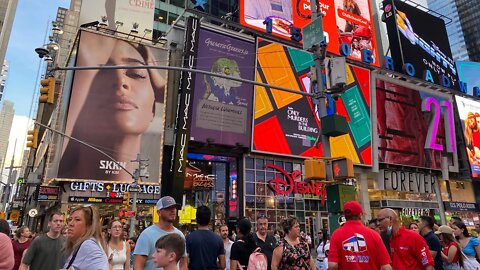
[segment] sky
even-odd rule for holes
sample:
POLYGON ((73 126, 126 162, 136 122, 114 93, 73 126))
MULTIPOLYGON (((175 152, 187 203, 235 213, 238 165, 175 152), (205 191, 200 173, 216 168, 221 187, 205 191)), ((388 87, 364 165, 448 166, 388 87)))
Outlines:
MULTIPOLYGON (((40 59, 35 52, 35 48, 40 47, 48 41, 48 36, 45 38, 47 26, 51 29, 51 21, 55 19, 58 7, 63 7, 68 8, 70 4, 70 0, 50 0, 46 1, 30 0, 19 0, 7 50, 6 58, 9 62, 10 68, 7 80, 4 99, 14 101, 15 115, 29 116, 32 102, 32 97, 38 89, 37 73, 40 59)), ((34 104, 36 107, 37 103, 35 100, 34 104)))

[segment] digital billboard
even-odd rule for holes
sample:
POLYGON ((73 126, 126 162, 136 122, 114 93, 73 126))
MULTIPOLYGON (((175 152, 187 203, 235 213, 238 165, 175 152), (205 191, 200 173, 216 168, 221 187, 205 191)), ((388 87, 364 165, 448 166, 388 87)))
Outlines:
POLYGON ((443 153, 456 153, 456 146, 452 99, 451 95, 420 91, 415 85, 389 79, 380 79, 376 78, 376 120, 378 141, 378 161, 384 163, 440 170, 443 153))
MULTIPOLYGON (((239 145, 250 147, 251 125, 251 116, 253 100, 253 85, 245 83, 208 75, 197 74, 195 80, 195 89, 193 97, 192 120, 190 137, 192 141, 203 142, 234 146, 239 145)), ((207 71, 221 75, 250 80, 254 80, 255 51, 255 45, 253 41, 247 41, 224 35, 205 29, 200 29, 199 34, 196 69, 207 71)))
POLYGON ((138 166, 134 161, 139 153, 142 159, 149 158, 148 164, 158 164, 147 167, 149 178, 141 180, 158 183, 160 178, 161 158, 163 140, 166 85, 166 72, 152 69, 144 69, 143 66, 166 62, 168 55, 167 50, 113 37, 96 32, 82 31, 80 35, 76 62, 76 66, 129 65, 138 67, 138 69, 85 70, 75 71, 69 102, 65 133, 98 149, 94 150, 76 141, 65 138, 58 171, 58 178, 131 182, 133 177, 124 170, 125 167, 131 174, 138 166), (101 150, 114 159, 113 160, 100 152, 101 150))
POLYGON ((449 88, 457 88, 458 84, 458 79, 451 51, 445 24, 443 20, 428 13, 399 0, 384 0, 383 5, 384 13, 382 17, 386 20, 388 36, 393 63, 387 62, 385 67, 389 68, 393 64, 393 68, 398 72, 403 72, 426 81, 449 88))
POLYGON ((103 15, 107 19, 108 29, 115 30, 125 33, 130 33, 134 23, 138 24, 138 32, 145 38, 152 38, 153 31, 148 32, 144 32, 145 29, 153 30, 154 15, 155 7, 155 0, 130 1, 124 0, 110 1, 112 0, 82 0, 82 1, 79 19, 79 25, 96 21, 102 22, 103 15), (116 23, 121 22, 122 24, 116 23))
MULTIPOLYGON (((310 97, 264 87, 256 86, 255 93, 254 120, 252 147, 252 151, 285 155, 306 157, 323 156, 323 150, 320 137, 320 122, 315 108, 310 97)), ((346 90, 337 101, 329 98, 328 107, 328 113, 336 113, 347 118, 350 133, 340 136, 330 138, 331 156, 344 156, 350 158, 354 163, 370 165, 372 161, 371 156, 370 98, 370 87, 369 70, 349 65, 347 69, 347 83, 346 90)), ((257 51, 257 81, 272 85, 295 89, 304 92, 310 92, 310 79, 308 75, 311 67, 315 65, 312 54, 265 40, 259 40, 257 51)))
MULTIPOLYGON (((327 50, 332 53, 336 54, 340 54, 340 48, 343 43, 347 43, 351 49, 350 58, 359 61, 363 60, 361 53, 364 48, 372 51, 373 59, 373 65, 379 66, 379 63, 370 4, 370 0, 321 0, 317 5, 325 15, 323 18, 323 31, 328 45, 327 50)), ((311 22, 310 0, 240 0, 240 23, 245 26, 258 30, 266 32, 266 24, 263 22, 271 18, 272 26, 272 34, 283 38, 290 39, 291 37, 290 31, 292 26, 301 28, 311 22)))
POLYGON ((476 97, 480 96, 480 63, 476 62, 461 61, 457 61, 456 64, 458 75, 459 81, 465 83, 465 94, 471 95, 476 97))
POLYGON ((459 96, 456 96, 456 103, 459 116, 462 125, 463 135, 465 142, 466 147, 466 151, 471 170, 472 177, 476 178, 480 177, 480 125, 480 102, 459 96))

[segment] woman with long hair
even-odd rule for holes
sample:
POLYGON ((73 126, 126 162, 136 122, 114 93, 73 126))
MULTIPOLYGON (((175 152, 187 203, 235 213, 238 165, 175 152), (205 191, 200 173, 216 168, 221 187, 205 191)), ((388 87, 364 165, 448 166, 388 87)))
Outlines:
POLYGON ((328 233, 326 229, 323 229, 318 232, 319 243, 317 247, 317 253, 316 264, 317 270, 327 270, 323 267, 324 265, 324 261, 326 257, 326 246, 329 242, 329 237, 328 233))
POLYGON ((464 269, 467 270, 473 269, 477 270, 480 266, 476 258, 480 258, 480 243, 477 238, 471 237, 469 233, 465 224, 461 221, 455 221, 451 226, 454 234, 460 245, 461 250, 464 257, 464 269))
MULTIPOLYGON (((344 0, 343 3, 343 9, 348 12, 356 15, 361 16, 361 12, 359 7, 355 0, 344 0)), ((344 32, 350 32, 354 31, 357 27, 357 25, 349 21, 346 21, 344 32)))
POLYGON ((461 253, 459 245, 453 235, 453 229, 446 225, 442 225, 435 233, 439 236, 443 246, 441 254, 443 263, 443 270, 460 270, 463 265, 463 257, 461 253))
POLYGON ((67 237, 64 249, 64 254, 67 259, 65 263, 65 269, 84 270, 94 269, 105 270, 109 270, 109 264, 105 250, 105 246, 101 234, 100 219, 97 210, 91 206, 79 206, 71 211, 70 215, 67 221, 67 237))
POLYGON ((107 240, 108 250, 108 259, 110 270, 130 270, 130 252, 131 254, 130 246, 125 243, 123 232, 123 226, 121 222, 117 220, 110 221, 108 228, 108 236, 107 240))
POLYGON ((300 236, 300 225, 297 218, 293 216, 291 216, 281 222, 281 225, 286 236, 280 241, 279 246, 276 247, 273 254, 271 269, 274 270, 283 270, 306 269, 316 269, 315 263, 311 255, 306 239, 300 236))
POLYGON ((31 242, 31 233, 28 227, 24 226, 22 226, 15 231, 15 240, 12 240, 12 245, 13 247, 15 264, 14 265, 13 270, 18 270, 20 266, 24 251, 30 246, 31 242))
POLYGON ((252 225, 250 221, 245 218, 241 218, 237 223, 237 241, 232 244, 230 255, 230 270, 247 269, 249 260, 249 257, 257 247, 255 243, 254 237, 251 231, 252 225))

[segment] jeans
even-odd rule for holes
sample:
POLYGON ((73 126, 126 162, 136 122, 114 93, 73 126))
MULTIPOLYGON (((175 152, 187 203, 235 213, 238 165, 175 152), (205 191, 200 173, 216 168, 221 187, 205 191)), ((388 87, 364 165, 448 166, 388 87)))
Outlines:
POLYGON ((320 261, 315 259, 316 266, 317 270, 327 270, 323 268, 323 261, 320 261))

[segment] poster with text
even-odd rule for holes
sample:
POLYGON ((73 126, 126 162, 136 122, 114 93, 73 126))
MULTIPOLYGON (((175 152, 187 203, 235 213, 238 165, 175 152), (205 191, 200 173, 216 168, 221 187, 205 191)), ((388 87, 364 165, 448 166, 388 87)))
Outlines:
MULTIPOLYGON (((191 132, 190 136, 192 141, 203 142, 208 142, 216 144, 235 146, 240 145, 246 147, 250 147, 251 125, 251 116, 253 100, 253 85, 241 82, 208 75, 197 74, 195 81, 195 89, 194 93, 191 132)), ((255 50, 255 43, 220 34, 206 29, 201 29, 198 42, 197 69, 207 71, 221 75, 250 80, 254 80, 255 50)))
POLYGON ((459 96, 456 96, 456 103, 459 116, 462 125, 463 135, 465 142, 466 147, 465 151, 466 151, 471 170, 472 177, 479 178, 480 176, 480 102, 470 99, 459 96))
POLYGON ((150 178, 142 178, 141 181, 160 183, 161 157, 163 141, 166 86, 166 71, 142 68, 147 65, 155 65, 168 59, 167 50, 117 38, 95 32, 81 31, 78 48, 76 66, 126 65, 139 67, 135 69, 84 70, 75 72, 71 90, 69 103, 65 134, 95 147, 98 151, 73 140, 65 138, 59 163, 58 178, 130 182, 133 181, 131 174, 138 167, 138 163, 132 162, 139 154, 142 159, 149 159, 147 170, 150 178))
MULTIPOLYGON (((322 0, 317 3, 317 9, 325 14, 323 18, 323 31, 328 45, 327 50, 335 54, 340 54, 340 44, 347 43, 351 48, 351 53, 350 58, 358 61, 362 61, 361 52, 364 48, 372 51, 374 60, 373 65, 379 66, 378 56, 370 3, 370 0, 322 0)), ((291 36, 290 30, 292 26, 302 29, 306 25, 311 22, 311 9, 309 0, 240 0, 240 23, 245 26, 261 31, 266 32, 266 28, 264 21, 268 19, 272 19, 272 34, 289 40, 291 36)))

